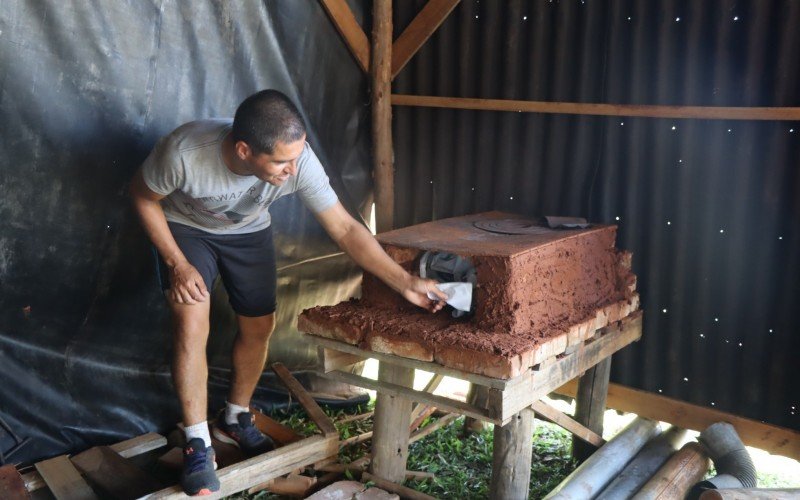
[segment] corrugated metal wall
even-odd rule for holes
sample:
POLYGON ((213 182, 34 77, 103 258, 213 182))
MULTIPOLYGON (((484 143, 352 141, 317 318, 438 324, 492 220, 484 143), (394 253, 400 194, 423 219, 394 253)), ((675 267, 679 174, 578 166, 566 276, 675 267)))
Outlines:
MULTIPOLYGON (((591 117, 394 107, 397 227, 455 215, 497 209, 533 215, 555 214, 588 216, 592 221, 619 224, 619 246, 633 251, 645 312, 645 339, 614 359, 612 379, 620 383, 800 430, 800 385, 794 383, 800 356, 800 269, 800 178, 798 166, 800 123, 591 117)), ((464 0, 395 80, 394 92, 403 94, 603 103, 735 106, 800 106, 800 1, 721 1, 717 2, 552 0, 464 0)), ((426 2, 422 0, 394 2, 396 37, 426 2)))

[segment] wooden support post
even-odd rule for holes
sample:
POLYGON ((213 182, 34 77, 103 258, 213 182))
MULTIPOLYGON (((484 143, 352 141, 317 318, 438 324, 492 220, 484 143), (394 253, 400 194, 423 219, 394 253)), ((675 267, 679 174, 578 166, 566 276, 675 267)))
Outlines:
MULTIPOLYGON (((486 408, 489 400, 489 389, 488 387, 471 383, 467 397, 467 402, 480 408, 486 408)), ((480 432, 486 428, 487 424, 482 420, 467 416, 465 417, 463 429, 464 434, 475 433, 480 432)))
MULTIPOLYGON (((597 434, 602 436, 603 426, 603 419, 606 406, 606 400, 610 373, 611 357, 607 357, 590 369, 579 379, 576 400, 575 420, 597 434)), ((572 452, 574 458, 583 461, 596 450, 594 446, 573 437, 572 452)))
MULTIPOLYGON (((409 434, 409 423, 412 401, 403 397, 388 395, 378 392, 376 400, 374 421, 371 472, 375 475, 390 481, 401 483, 404 479, 408 452, 409 434)), ((412 387, 414 379, 414 369, 380 362, 378 380, 406 387, 412 387)))
POLYGON ((373 0, 373 26, 370 74, 372 86, 371 98, 372 114, 372 136, 374 152, 374 166, 373 170, 375 190, 377 232, 384 232, 393 229, 394 201, 394 178, 392 132, 391 86, 392 44, 392 0, 373 0))
POLYGON ((504 426, 495 425, 494 432, 492 475, 490 490, 490 498, 513 500, 523 500, 528 498, 528 493, 531 469, 532 446, 531 440, 534 412, 529 409, 523 409, 504 426))

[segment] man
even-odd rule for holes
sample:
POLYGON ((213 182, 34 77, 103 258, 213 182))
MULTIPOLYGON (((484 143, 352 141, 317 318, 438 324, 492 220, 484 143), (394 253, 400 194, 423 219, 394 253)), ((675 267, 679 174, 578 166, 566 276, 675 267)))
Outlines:
POLYGON ((233 374, 227 403, 213 430, 216 438, 237 445, 249 456, 272 450, 274 444, 254 426, 249 404, 267 357, 268 342, 274 328, 276 275, 269 205, 280 197, 296 192, 335 242, 363 268, 374 274, 411 302, 432 312, 440 310, 446 297, 431 281, 410 275, 385 254, 370 232, 347 213, 329 184, 325 171, 306 141, 306 130, 300 113, 287 97, 276 90, 264 90, 245 99, 232 120, 204 120, 187 123, 159 141, 136 175, 130 188, 134 204, 146 233, 160 254, 160 277, 174 322, 173 379, 181 406, 187 441, 181 483, 187 495, 204 495, 219 489, 207 420, 207 366, 205 350, 209 329, 209 288, 220 273, 237 316, 238 330, 232 353, 233 374), (442 300, 429 300, 428 292, 442 300))

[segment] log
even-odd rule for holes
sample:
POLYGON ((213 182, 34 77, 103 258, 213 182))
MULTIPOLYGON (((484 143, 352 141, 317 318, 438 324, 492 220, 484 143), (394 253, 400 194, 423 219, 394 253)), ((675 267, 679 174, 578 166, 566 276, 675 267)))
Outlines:
POLYGON ((800 498, 800 489, 794 488, 737 488, 735 489, 726 489, 708 490, 701 494, 699 500, 787 500, 800 498))
POLYGON ((565 479, 549 494, 544 498, 561 500, 572 499, 582 499, 596 496, 616 475, 620 473, 637 452, 653 437, 659 433, 658 422, 641 418, 636 418, 624 429, 593 454, 565 479))
POLYGON ((393 229, 394 199, 394 177, 392 131, 391 82, 392 48, 392 0, 373 0, 373 28, 370 72, 371 77, 372 136, 374 152, 374 165, 373 169, 375 185, 376 215, 377 232, 384 232, 393 229))
POLYGON ((643 500, 667 498, 684 498, 693 485, 703 478, 705 474, 709 469, 710 461, 703 447, 698 442, 690 442, 685 445, 668 460, 656 473, 636 494, 632 499, 637 500, 643 500))
POLYGON ((621 498, 629 498, 645 484, 650 478, 675 452, 681 441, 685 438, 687 431, 676 427, 671 427, 669 430, 650 440, 645 446, 613 481, 602 491, 596 500, 615 500, 621 498))

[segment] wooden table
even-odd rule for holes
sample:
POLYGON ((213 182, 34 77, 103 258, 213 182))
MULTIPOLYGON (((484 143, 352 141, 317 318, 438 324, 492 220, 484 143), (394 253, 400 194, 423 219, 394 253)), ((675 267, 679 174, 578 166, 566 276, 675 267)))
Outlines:
POLYGON ((582 384, 588 397, 578 398, 585 423, 603 412, 608 378, 608 368, 612 354, 640 338, 642 331, 642 311, 636 311, 622 320, 598 330, 590 338, 566 351, 545 360, 514 378, 505 380, 464 372, 433 363, 365 350, 343 342, 310 335, 304 337, 319 349, 319 373, 328 378, 377 392, 372 450, 372 473, 391 481, 402 482, 406 468, 410 416, 414 401, 495 424, 491 497, 505 500, 527 498, 532 450, 530 443, 533 415, 532 405, 536 405, 541 398, 567 382, 583 374, 582 384), (413 389, 414 368, 471 382, 486 388, 488 395, 485 407, 413 389), (378 381, 348 372, 348 367, 367 358, 375 358, 380 361, 378 381), (604 369, 595 369, 598 364, 604 369))

